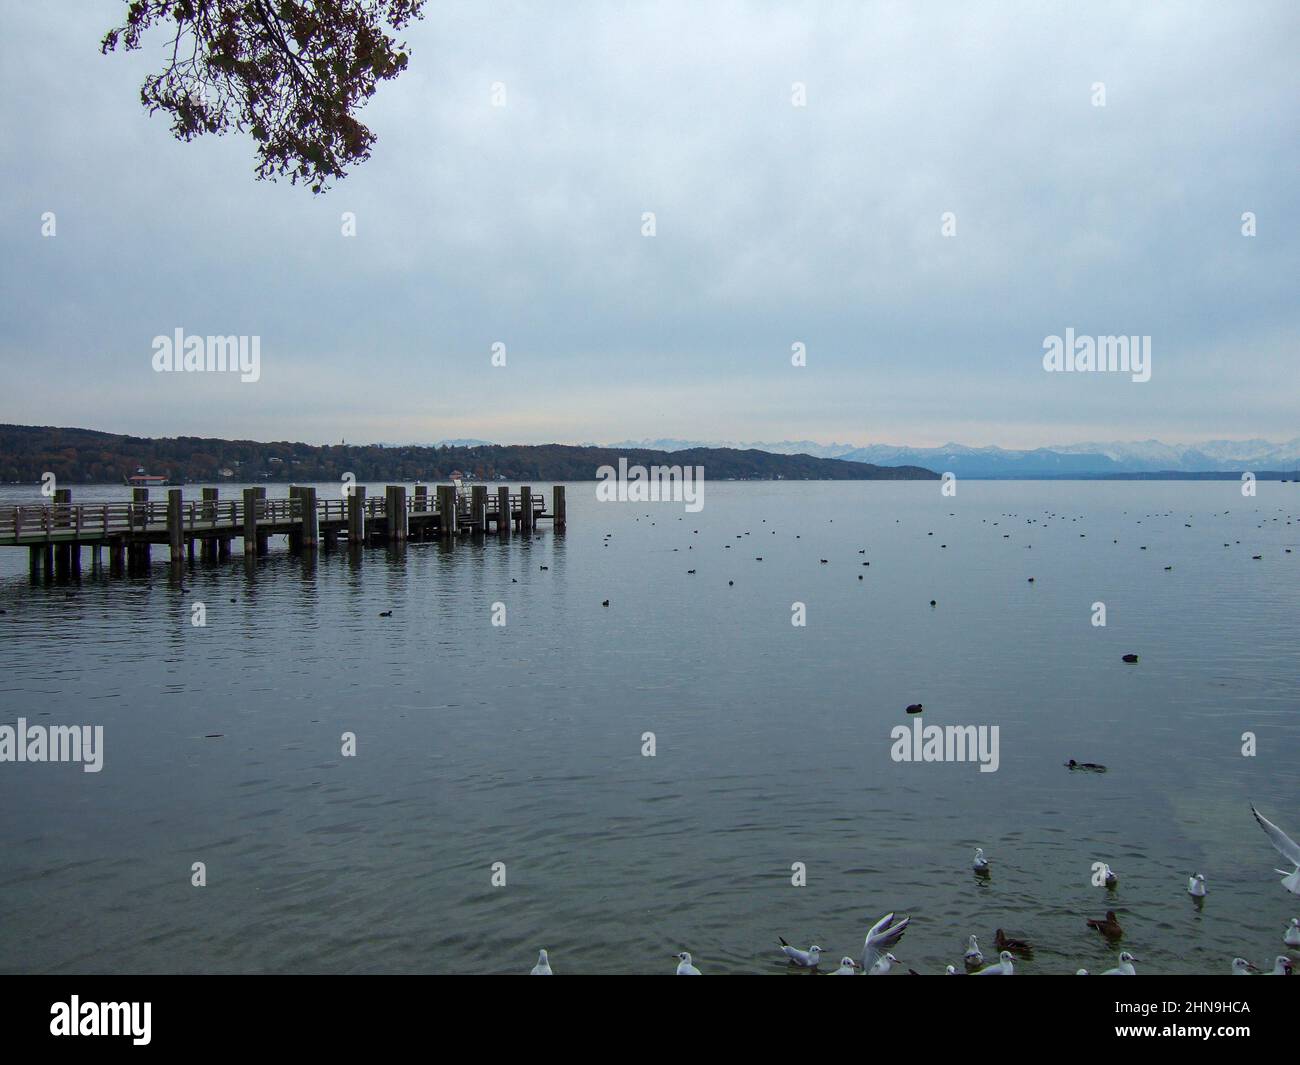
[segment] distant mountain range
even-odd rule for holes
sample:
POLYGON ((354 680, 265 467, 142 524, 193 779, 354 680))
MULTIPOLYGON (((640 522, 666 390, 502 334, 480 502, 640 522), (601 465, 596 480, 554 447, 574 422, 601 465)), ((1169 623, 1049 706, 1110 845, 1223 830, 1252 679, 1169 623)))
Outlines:
POLYGON ((717 442, 709 443, 669 439, 620 442, 610 447, 642 447, 670 451, 700 446, 754 448, 777 454, 798 454, 883 465, 913 465, 972 478, 1032 478, 1121 476, 1125 474, 1279 472, 1300 470, 1300 437, 1280 444, 1265 440, 1230 441, 1220 440, 1188 445, 1168 444, 1158 441, 1064 444, 1029 450, 1012 450, 995 447, 973 447, 952 443, 930 449, 880 444, 863 447, 837 443, 824 445, 809 441, 755 442, 751 443, 717 442))

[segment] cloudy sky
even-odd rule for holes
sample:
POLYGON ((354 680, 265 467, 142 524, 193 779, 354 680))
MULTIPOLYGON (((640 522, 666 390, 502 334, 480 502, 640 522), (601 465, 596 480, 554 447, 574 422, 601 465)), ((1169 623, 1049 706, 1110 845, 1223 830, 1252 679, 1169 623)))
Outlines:
POLYGON ((254 145, 238 135, 181 144, 138 104, 140 81, 163 62, 165 36, 157 31, 141 52, 99 56, 98 39, 124 12, 123 0, 0 1, 6 33, 0 65, 0 383, 0 420, 159 435, 405 442, 469 436, 503 442, 603 442, 646 437, 1026 446, 1113 439, 1289 438, 1300 434, 1300 63, 1300 8, 1294 3, 898 3, 428 3, 425 18, 406 33, 413 63, 361 113, 379 138, 372 157, 326 195, 253 179, 254 145), (184 332, 261 337, 261 381, 152 371, 152 338, 184 332), (1119 374, 1048 374, 1041 365, 1045 336, 1078 333, 1152 336, 1152 378, 1144 385, 1119 374), (41 215, 56 214, 57 237, 41 237, 41 215), (341 213, 356 214, 357 236, 341 235, 341 213), (1257 236, 1242 236, 1242 212, 1255 213, 1257 236), (794 343, 806 344, 807 366, 790 365, 794 343), (642 213, 655 212, 656 236, 642 236, 642 213), (806 84, 806 107, 792 105, 793 83, 806 84), (506 345, 506 367, 490 363, 496 342, 506 345), (492 106, 495 82, 505 84, 506 106, 492 106), (944 212, 955 215, 956 235, 941 234, 944 212))

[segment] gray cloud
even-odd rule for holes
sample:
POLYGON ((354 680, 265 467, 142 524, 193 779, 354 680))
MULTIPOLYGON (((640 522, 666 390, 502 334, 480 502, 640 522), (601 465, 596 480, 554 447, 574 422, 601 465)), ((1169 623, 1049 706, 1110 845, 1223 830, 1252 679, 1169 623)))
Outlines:
POLYGON ((99 57, 96 42, 117 11, 108 4, 6 5, 0 205, 4 215, 0 420, 72 424, 119 431, 330 440, 426 440, 455 435, 532 442, 660 436, 1034 445, 1071 439, 1295 436, 1297 340, 1297 11, 1292 4, 1211 5, 863 4, 437 4, 407 36, 415 52, 410 71, 382 88, 364 116, 380 137, 372 159, 325 196, 252 180, 253 146, 239 137, 180 144, 138 105, 138 85, 162 51, 99 57), (151 338, 180 326, 190 333, 261 335, 264 377, 255 385, 150 371, 151 338), (1041 340, 1070 326, 1082 333, 1152 335, 1153 380, 1043 373, 1041 340), (39 218, 56 210, 58 238, 41 239, 39 218), (356 212, 358 237, 340 237, 340 212, 356 212), (508 368, 489 366, 492 342, 508 345, 508 368), (789 366, 792 342, 808 344, 809 366, 789 366), (1241 212, 1258 214, 1259 236, 1240 236, 1241 212), (658 236, 640 236, 641 212, 656 212, 658 236), (939 236, 942 212, 956 212, 957 237, 939 236), (794 81, 807 83, 808 107, 790 106, 794 81), (491 83, 506 84, 507 107, 491 107, 491 83), (1091 106, 1091 85, 1105 82, 1107 107, 1091 106))

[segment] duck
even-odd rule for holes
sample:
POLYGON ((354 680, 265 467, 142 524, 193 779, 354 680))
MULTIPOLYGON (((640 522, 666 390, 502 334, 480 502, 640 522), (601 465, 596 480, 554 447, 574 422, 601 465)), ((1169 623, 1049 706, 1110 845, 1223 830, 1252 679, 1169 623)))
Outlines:
POLYGON ((1109 910, 1104 919, 1087 919, 1087 926, 1098 931, 1108 939, 1113 940, 1122 938, 1123 932, 1114 911, 1109 910))
POLYGON ((919 703, 915 704, 911 704, 906 707, 906 712, 910 714, 918 714, 923 712, 923 705, 919 703))
POLYGON ((1031 958, 1033 954, 1033 948, 1029 942, 1007 937, 1001 928, 995 930, 994 939, 995 945, 1003 952, 1009 951, 1022 958, 1031 958))
POLYGON ((389 610, 387 611, 383 611, 379 613, 379 617, 388 617, 392 616, 393 610, 389 610))
POLYGON ((1078 763, 1074 759, 1070 759, 1065 765, 1072 770, 1079 769, 1097 772, 1103 772, 1107 771, 1107 767, 1101 764, 1088 762, 1078 763))
POLYGON ((1122 660, 1127 663, 1135 663, 1139 661, 1139 655, 1132 653, 1127 653, 1122 656, 1122 660))

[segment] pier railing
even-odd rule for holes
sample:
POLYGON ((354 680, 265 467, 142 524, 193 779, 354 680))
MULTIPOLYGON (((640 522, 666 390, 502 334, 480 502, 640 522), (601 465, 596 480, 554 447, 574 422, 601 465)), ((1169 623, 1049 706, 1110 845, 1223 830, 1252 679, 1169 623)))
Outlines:
MULTIPOLYGON (((0 505, 0 539, 15 542, 36 538, 90 540, 167 530, 168 524, 168 503, 164 500, 108 503, 59 503, 0 505)), ((245 508, 243 500, 192 499, 181 502, 181 528, 194 533, 223 528, 243 527, 245 508)), ((255 499, 255 522, 282 525, 301 523, 303 501, 297 497, 273 499, 255 499)), ((348 521, 348 499, 317 500, 317 520, 330 523, 348 521)), ((426 516, 441 513, 435 495, 406 495, 407 515, 426 516)), ((386 518, 386 500, 378 495, 366 498, 364 509, 368 518, 386 518)), ((501 507, 497 493, 488 491, 483 502, 486 515, 497 516, 501 507)), ((471 494, 463 492, 456 495, 457 517, 471 515, 471 494)), ((534 515, 545 513, 546 504, 543 492, 532 492, 530 502, 534 515)), ((508 496, 511 513, 524 509, 524 495, 512 494, 508 496)))

